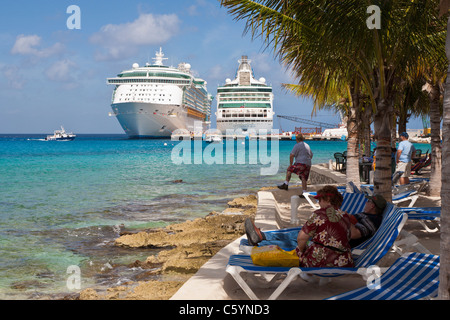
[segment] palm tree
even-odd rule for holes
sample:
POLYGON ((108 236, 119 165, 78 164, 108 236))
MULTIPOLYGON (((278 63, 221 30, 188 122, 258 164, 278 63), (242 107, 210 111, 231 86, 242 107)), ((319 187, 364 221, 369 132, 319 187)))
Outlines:
POLYGON ((304 84, 302 79, 306 79, 309 77, 302 77, 298 85, 288 84, 283 84, 284 88, 298 96, 308 96, 312 98, 314 102, 313 114, 318 109, 332 109, 345 115, 348 134, 347 145, 346 178, 347 182, 352 181, 359 186, 360 177, 359 176, 359 130, 360 116, 359 107, 360 96, 357 91, 359 88, 359 83, 355 80, 353 87, 348 87, 344 88, 329 80, 322 84, 317 86, 310 83, 304 84))
MULTIPOLYGON (((433 24, 424 18, 429 16, 432 9, 425 0, 409 1, 384 1, 380 3, 384 28, 369 30, 365 24, 367 3, 361 0, 331 1, 319 0, 297 1, 284 1, 262 0, 258 2, 247 0, 221 0, 222 3, 236 19, 242 19, 247 21, 245 32, 251 31, 254 37, 261 37, 268 47, 272 46, 276 55, 284 65, 292 70, 295 76, 310 88, 318 88, 332 81, 346 83, 349 88, 357 77, 360 85, 352 95, 364 92, 369 96, 374 115, 374 137, 377 142, 377 168, 374 179, 375 192, 383 195, 387 199, 391 199, 391 122, 396 91, 392 89, 400 79, 401 71, 408 67, 412 68, 420 55, 433 55, 434 35, 439 25, 433 20, 433 24)), ((328 94, 328 89, 324 88, 321 94, 328 94)))
MULTIPOLYGON (((447 76, 444 87, 443 114, 442 136, 443 140, 442 145, 442 166, 441 213, 441 234, 440 255, 439 298, 441 299, 450 300, 450 213, 450 182, 448 178, 450 177, 450 119, 450 77, 447 76)), ((447 34, 445 46, 445 51, 449 62, 450 60, 450 17, 447 23, 447 34)), ((447 15, 450 8, 450 0, 440 0, 440 16, 447 15)))
POLYGON ((442 149, 441 142, 441 131, 440 127, 441 121, 441 94, 444 81, 446 74, 437 77, 434 71, 423 87, 428 94, 429 98, 429 110, 431 134, 431 158, 432 162, 431 164, 430 187, 429 194, 432 196, 440 196, 441 192, 442 149))

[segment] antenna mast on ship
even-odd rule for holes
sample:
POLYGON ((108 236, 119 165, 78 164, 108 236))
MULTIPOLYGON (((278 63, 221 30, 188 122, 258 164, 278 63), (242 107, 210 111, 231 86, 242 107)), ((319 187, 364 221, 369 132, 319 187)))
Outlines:
POLYGON ((154 63, 154 65, 157 65, 162 66, 163 64, 163 60, 168 60, 168 58, 163 58, 164 56, 164 52, 163 54, 162 49, 160 46, 160 51, 155 53, 156 57, 152 59, 155 60, 154 63))

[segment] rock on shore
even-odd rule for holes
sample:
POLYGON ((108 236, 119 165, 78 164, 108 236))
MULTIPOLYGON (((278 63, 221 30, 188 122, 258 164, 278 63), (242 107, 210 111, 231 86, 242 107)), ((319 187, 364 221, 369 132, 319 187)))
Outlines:
POLYGON ((114 241, 116 246, 133 248, 144 247, 153 247, 163 249, 157 256, 150 256, 144 261, 136 261, 130 264, 130 267, 140 267, 144 269, 151 269, 151 275, 160 275, 160 280, 132 282, 106 290, 106 292, 101 292, 91 288, 81 291, 79 299, 86 300, 131 299, 136 300, 144 299, 159 300, 167 300, 205 263, 221 249, 245 233, 244 222, 246 218, 255 216, 257 200, 254 194, 229 201, 228 208, 221 212, 213 212, 205 217, 177 224, 170 225, 162 229, 149 230, 123 235, 114 241))

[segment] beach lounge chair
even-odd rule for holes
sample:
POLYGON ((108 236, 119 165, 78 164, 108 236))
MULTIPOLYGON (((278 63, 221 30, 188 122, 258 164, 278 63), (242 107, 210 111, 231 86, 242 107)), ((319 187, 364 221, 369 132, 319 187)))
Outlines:
POLYGON ((412 190, 408 191, 405 191, 397 194, 393 194, 392 197, 392 202, 397 205, 398 204, 406 201, 410 201, 410 204, 409 202, 408 207, 413 207, 418 198, 419 194, 418 194, 417 190, 412 190))
POLYGON ((370 285, 328 298, 327 300, 411 300, 428 299, 437 297, 439 284, 439 275, 440 257, 437 255, 418 253, 408 253, 403 255, 398 259, 394 263, 379 279, 370 285))
POLYGON ((363 276, 367 276, 367 268, 377 263, 392 247, 403 226, 407 219, 407 214, 401 211, 394 205, 388 203, 382 224, 373 237, 354 249, 355 257, 355 268, 303 268, 295 267, 291 268, 281 267, 267 267, 254 265, 250 255, 243 255, 239 254, 230 256, 226 270, 235 280, 248 296, 250 299, 258 299, 258 297, 241 275, 245 274, 257 276, 258 275, 264 278, 269 275, 274 275, 272 279, 268 282, 269 286, 276 286, 276 288, 270 296, 269 300, 276 299, 297 276, 303 277, 303 275, 315 275, 323 277, 333 277, 348 274, 359 274, 363 276), (274 283, 285 275, 284 279, 278 286, 274 283))
MULTIPOLYGON (((410 201, 407 207, 413 207, 419 196, 419 190, 414 184, 405 185, 401 186, 402 188, 393 187, 392 190, 393 191, 392 198, 392 202, 396 205, 406 201, 410 201)), ((364 194, 369 195, 373 195, 373 185, 364 184, 366 185, 361 185, 361 190, 364 194)))
POLYGON ((399 180, 401 176, 404 172, 405 171, 395 171, 392 176, 391 178, 392 182, 392 185, 398 184, 397 183, 399 180))
MULTIPOLYGON (((350 196, 346 199, 347 195, 352 195, 355 193, 347 193, 346 191, 346 187, 344 186, 338 186, 338 191, 344 196, 343 207, 349 200, 353 204, 358 201, 360 201, 357 199, 364 199, 364 196, 350 196)), ((303 192, 303 195, 308 202, 312 207, 315 210, 319 209, 320 207, 313 198, 313 197, 317 195, 317 192, 303 192)), ((365 204, 365 200, 363 200, 364 203, 359 203, 358 209, 361 205, 363 209, 365 204)), ((351 210, 352 206, 348 204, 349 210, 351 210)), ((348 212, 348 211, 341 208, 343 210, 348 212)), ((357 210, 357 208, 354 209, 357 210)))
MULTIPOLYGON (((343 202, 341 208, 341 210, 350 214, 354 214, 362 212, 367 201, 364 194, 347 193, 343 193, 343 202)), ((249 253, 251 251, 251 247, 246 237, 240 240, 240 250, 245 253, 249 253)), ((295 227, 291 228, 288 228, 276 230, 264 231, 271 233, 285 233, 293 231, 291 230, 299 231, 302 227, 295 227)), ((288 248, 282 247, 283 250, 289 251, 295 248, 288 248)))
POLYGON ((410 207, 406 208, 399 208, 408 214, 408 219, 416 220, 423 226, 426 231, 431 233, 436 232, 440 229, 438 227, 431 229, 424 221, 434 221, 439 223, 440 219, 441 211, 441 207, 410 207))
POLYGON ((411 167, 411 174, 420 175, 423 168, 428 166, 431 165, 431 154, 432 153, 428 154, 428 150, 424 158, 423 156, 420 161, 415 164, 411 167))

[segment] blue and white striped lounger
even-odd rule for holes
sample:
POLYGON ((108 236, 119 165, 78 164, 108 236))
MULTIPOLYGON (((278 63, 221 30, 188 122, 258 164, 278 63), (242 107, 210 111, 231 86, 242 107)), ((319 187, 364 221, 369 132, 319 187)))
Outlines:
POLYGON ((407 214, 401 211, 394 205, 388 204, 382 224, 373 237, 356 248, 361 250, 361 254, 355 257, 355 268, 303 268, 295 267, 291 268, 277 267, 268 267, 253 265, 250 255, 232 255, 229 260, 226 270, 235 280, 248 296, 252 299, 259 299, 241 275, 245 273, 265 275, 270 274, 274 275, 273 279, 269 282, 269 286, 274 286, 276 280, 285 275, 284 280, 274 290, 268 300, 276 299, 295 278, 304 274, 311 274, 326 277, 331 277, 348 274, 357 274, 366 275, 369 267, 376 264, 392 247, 395 241, 407 219, 407 214))
MULTIPOLYGON (((367 201, 364 194, 360 193, 352 193, 342 192, 343 197, 344 197, 341 209, 342 210, 351 214, 355 214, 363 211, 365 204, 367 201)), ((314 192, 304 192, 303 194, 305 198, 315 211, 321 207, 312 198, 318 193, 314 192)))
MULTIPOLYGON (((343 193, 343 202, 341 208, 341 210, 350 214, 356 214, 364 211, 365 203, 366 205, 367 200, 364 194, 348 193, 343 193)), ((300 231, 301 227, 293 227, 295 228, 290 228, 275 230, 265 231, 265 233, 287 233, 293 231, 300 231)), ((242 238, 240 242, 241 251, 246 252, 249 250, 243 250, 243 247, 250 246, 248 242, 247 238, 242 238)), ((289 251, 295 248, 286 248, 282 247, 283 250, 289 251)))
POLYGON ((441 207, 410 207, 406 208, 399 208, 408 214, 408 219, 417 220, 424 227, 427 232, 436 232, 440 229, 437 227, 433 229, 429 228, 425 222, 426 221, 432 221, 434 220, 439 222, 441 214, 441 207))
POLYGON ((439 267, 440 257, 437 255, 418 253, 408 253, 403 255, 375 282, 371 286, 367 286, 328 298, 327 300, 414 300, 435 298, 438 294, 439 280, 439 267))

